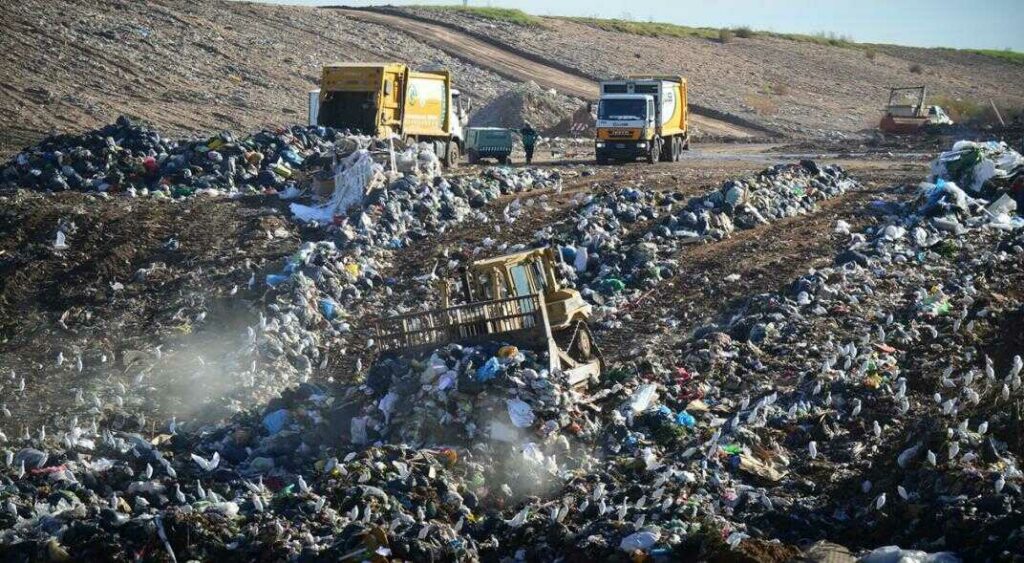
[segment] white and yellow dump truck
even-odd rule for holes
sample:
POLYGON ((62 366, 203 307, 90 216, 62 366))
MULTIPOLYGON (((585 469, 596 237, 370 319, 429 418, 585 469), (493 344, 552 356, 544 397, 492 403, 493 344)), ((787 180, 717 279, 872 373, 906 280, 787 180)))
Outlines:
POLYGON ((463 129, 467 121, 468 104, 464 104, 459 91, 453 88, 451 73, 446 69, 416 71, 401 63, 336 63, 323 66, 320 88, 309 92, 309 124, 350 130, 380 138, 395 136, 412 141, 433 143, 437 155, 447 166, 454 166, 458 162, 465 139, 463 129))
POLYGON ((601 81, 597 113, 595 149, 597 164, 604 164, 612 160, 621 161, 632 161, 643 156, 649 163, 679 161, 683 151, 689 149, 687 83, 685 78, 674 76, 637 75, 619 79, 601 81))

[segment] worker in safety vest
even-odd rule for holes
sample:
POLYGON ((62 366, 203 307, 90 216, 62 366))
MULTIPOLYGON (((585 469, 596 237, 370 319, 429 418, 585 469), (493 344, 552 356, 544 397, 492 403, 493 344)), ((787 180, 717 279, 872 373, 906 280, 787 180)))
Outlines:
POLYGON ((535 145, 538 136, 536 131, 529 122, 526 122, 520 131, 526 157, 526 163, 531 164, 535 145))

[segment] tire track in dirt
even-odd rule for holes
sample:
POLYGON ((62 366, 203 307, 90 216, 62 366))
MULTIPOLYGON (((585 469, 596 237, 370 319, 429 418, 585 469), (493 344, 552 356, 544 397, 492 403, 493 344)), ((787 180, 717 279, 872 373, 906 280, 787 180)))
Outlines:
MULTIPOLYGON (((553 88, 561 92, 586 100, 597 100, 599 83, 526 58, 444 25, 428 23, 405 17, 373 11, 340 9, 341 13, 355 20, 379 24, 403 31, 420 40, 451 55, 510 79, 523 82, 531 80, 546 88, 553 88)), ((723 137, 748 138, 755 136, 745 128, 709 117, 696 115, 691 112, 691 118, 694 124, 704 132, 723 137)))

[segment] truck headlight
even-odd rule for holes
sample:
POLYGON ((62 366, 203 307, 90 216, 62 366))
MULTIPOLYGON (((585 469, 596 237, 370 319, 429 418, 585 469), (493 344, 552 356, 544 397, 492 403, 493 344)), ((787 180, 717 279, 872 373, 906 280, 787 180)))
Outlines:
POLYGON ((645 142, 641 142, 637 143, 637 145, 638 148, 645 148, 647 147, 647 143, 645 142))
POLYGON ((599 141, 597 142, 596 143, 596 147, 599 148, 604 148, 606 143, 599 141))

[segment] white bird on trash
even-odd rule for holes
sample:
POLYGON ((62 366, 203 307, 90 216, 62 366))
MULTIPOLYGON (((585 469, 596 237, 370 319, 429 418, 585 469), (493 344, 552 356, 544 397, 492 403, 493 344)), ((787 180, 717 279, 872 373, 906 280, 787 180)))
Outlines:
POLYGON ((930 464, 930 465, 935 466, 937 463, 937 459, 936 455, 933 451, 929 450, 928 449, 927 455, 927 459, 930 464))
POLYGON ((882 509, 886 503, 886 493, 882 492, 876 499, 874 503, 875 509, 878 510, 882 509))
POLYGON ((1015 379, 1021 372, 1024 367, 1024 362, 1020 355, 1015 355, 1013 359, 1010 371, 1008 375, 1008 379, 1015 379))
POLYGON ((907 491, 902 485, 898 485, 897 488, 898 493, 900 497, 904 500, 908 500, 909 499, 909 495, 907 491))
POLYGON ((218 467, 220 460, 219 452, 215 452, 209 460, 208 460, 196 454, 191 454, 191 459, 205 471, 208 472, 212 471, 218 467))
POLYGON ((816 441, 810 441, 808 444, 808 449, 811 459, 816 459, 818 453, 816 441))
POLYGON ((1003 475, 999 474, 994 484, 996 493, 999 494, 1001 493, 1005 485, 1005 479, 1003 475))
POLYGON ((988 428, 988 421, 984 421, 979 424, 977 429, 977 433, 982 435, 986 433, 988 428))
POLYGON ((148 481, 152 478, 153 474, 153 468, 150 463, 146 463, 145 473, 145 477, 148 481))
POLYGON ((175 486, 175 496, 179 504, 185 504, 187 499, 183 492, 180 489, 180 485, 176 483, 175 486))

